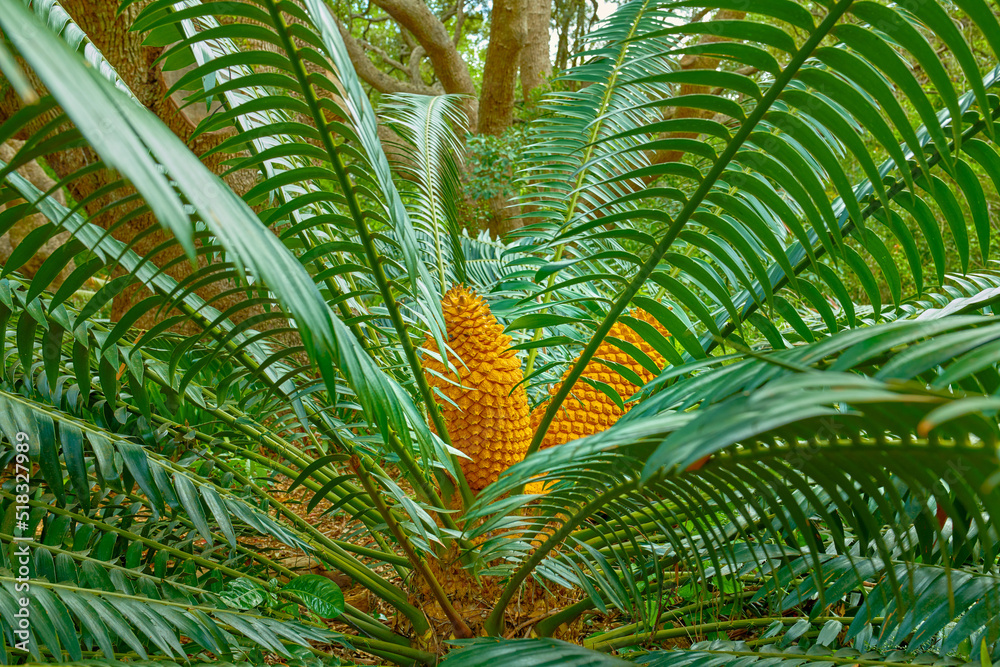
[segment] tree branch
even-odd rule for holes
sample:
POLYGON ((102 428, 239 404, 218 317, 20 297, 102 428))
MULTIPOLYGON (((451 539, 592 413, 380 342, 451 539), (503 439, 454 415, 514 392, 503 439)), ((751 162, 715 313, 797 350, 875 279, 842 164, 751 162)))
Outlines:
POLYGON ((420 45, 424 48, 445 91, 449 93, 475 96, 475 88, 467 65, 460 55, 443 23, 430 9, 426 4, 417 0, 373 0, 375 4, 388 13, 401 27, 410 32, 420 45))
POLYGON ((373 17, 362 14, 350 14, 350 21, 357 20, 361 20, 365 21, 369 23, 379 23, 387 21, 391 19, 391 17, 387 15, 383 16, 373 17))
POLYGON ((457 0, 455 14, 456 20, 453 37, 453 44, 457 47, 460 42, 462 36, 462 32, 466 17, 464 10, 464 0, 457 0))
POLYGON ((370 43, 366 40, 362 39, 358 39, 359 44, 366 50, 376 54, 387 64, 394 69, 409 74, 411 70, 409 66, 393 58, 383 49, 370 43))
MULTIPOLYGON (((368 57, 365 46, 366 43, 352 36, 342 22, 338 21, 338 25, 350 58, 360 78, 380 93, 392 93, 401 92, 430 95, 437 94, 435 90, 428 86, 400 80, 380 70, 368 57)), ((407 73, 407 68, 400 63, 398 68, 407 73)), ((373 50, 377 50, 372 45, 368 45, 373 50)), ((387 62, 392 60, 387 58, 387 62)))
POLYGON ((423 80, 420 71, 420 62, 426 54, 426 50, 420 45, 413 49, 409 55, 408 62, 408 73, 412 82, 415 84, 423 84, 423 80))

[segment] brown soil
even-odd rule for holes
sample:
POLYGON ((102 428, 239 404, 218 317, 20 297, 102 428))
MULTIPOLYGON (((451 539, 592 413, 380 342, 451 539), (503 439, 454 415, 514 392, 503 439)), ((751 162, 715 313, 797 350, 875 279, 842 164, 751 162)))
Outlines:
MULTIPOLYGON (((243 540, 244 544, 297 573, 313 573, 327 576, 342 588, 347 603, 364 612, 372 614, 402 635, 410 634, 409 622, 388 604, 342 573, 328 570, 313 558, 268 536, 258 536, 243 540)), ((503 581, 496 576, 476 577, 461 565, 457 545, 439 559, 427 558, 429 567, 444 589, 452 603, 476 635, 481 634, 483 625, 502 589, 503 581)), ((536 622, 583 598, 583 593, 529 580, 508 607, 506 617, 507 637, 529 637, 536 622)), ((331 506, 328 501, 322 501, 311 511, 306 511, 313 494, 310 490, 300 487, 289 493, 283 490, 271 491, 271 495, 327 536, 374 549, 380 548, 360 523, 352 521, 346 512, 327 513, 331 506)), ((443 653, 446 648, 441 642, 452 637, 451 624, 424 582, 407 569, 405 579, 390 566, 382 563, 369 562, 385 579, 410 592, 410 602, 424 609, 439 644, 434 648, 443 653)), ((555 636, 572 642, 593 631, 592 627, 584 630, 581 620, 568 627, 561 627, 555 636)), ((339 631, 351 631, 343 624, 332 620, 331 627, 339 631)), ((360 659, 356 651, 349 658, 358 664, 373 664, 360 659)))

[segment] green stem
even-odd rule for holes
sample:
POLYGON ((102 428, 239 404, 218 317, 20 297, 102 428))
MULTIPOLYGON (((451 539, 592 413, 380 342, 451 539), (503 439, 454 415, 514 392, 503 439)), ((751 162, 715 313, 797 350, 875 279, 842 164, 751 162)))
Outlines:
MULTIPOLYGON (((398 450, 401 454, 400 461, 403 467, 410 473, 411 479, 428 501, 438 508, 446 509, 443 501, 436 489, 428 483, 420 468, 409 449, 399 443, 398 450)), ((443 511, 436 513, 445 528, 454 531, 461 531, 449 512, 443 511)), ((467 540, 459 538, 459 544, 465 552, 473 547, 467 540)), ((445 546, 450 542, 450 538, 443 536, 445 546)), ((390 434, 390 438, 397 440, 396 434, 390 434)))
POLYGON ((565 523, 534 552, 531 556, 510 578, 484 625, 486 632, 491 635, 499 635, 502 629, 503 617, 506 607, 522 583, 549 552, 563 543, 576 527, 594 513, 618 497, 638 487, 638 480, 630 480, 594 498, 576 513, 573 518, 565 523))
MULTIPOLYGON (((628 46, 635 37, 641 22, 635 19, 628 34, 622 41, 612 75, 607 82, 601 104, 595 109, 594 118, 598 119, 604 116, 611 102, 617 81, 629 51, 628 46)), ((579 169, 567 207, 564 225, 569 223, 573 216, 580 197, 588 169, 579 169)), ((594 122, 591 127, 580 162, 584 166, 588 164, 596 147, 600 132, 605 123, 594 122)), ((538 347, 532 347, 529 351, 523 376, 527 378, 531 375, 538 352, 538 347)), ((552 262, 559 262, 563 256, 567 244, 561 244, 557 247, 552 262)), ((538 342, 544 334, 544 328, 536 329, 531 342, 538 342)), ((550 288, 543 297, 543 305, 548 304, 553 297, 553 292, 550 288)), ((547 281, 547 289, 555 285, 556 274, 552 274, 547 281)), ((644 14, 649 4, 648 0, 638 15, 644 14)))
MULTIPOLYGON (((749 640, 741 640, 748 646, 762 646, 773 645, 777 638, 773 637, 769 637, 767 638, 760 638, 749 640)), ((818 631, 809 631, 811 632, 806 632, 799 636, 798 641, 805 638, 816 638, 821 633, 818 631)))
POLYGON ((361 636, 345 635, 349 643, 360 647, 367 652, 380 657, 388 659, 399 665, 411 665, 415 662, 419 664, 431 666, 437 664, 437 656, 431 653, 410 647, 361 636))
POLYGON ((827 15, 823 21, 785 67, 721 153, 700 185, 670 226, 663 238, 632 280, 615 302, 548 405, 526 454, 528 456, 537 451, 546 434, 551 423, 575 384, 618 318, 654 271, 679 234, 706 197, 716 185, 718 180, 735 155, 756 128, 768 110, 800 68, 852 4, 854 0, 841 0, 827 15))
MULTIPOLYGON (((533 346, 529 351, 527 357, 523 377, 528 378, 531 376, 539 347, 533 346)), ((551 289, 554 284, 557 274, 553 274, 548 277, 546 284, 546 291, 542 299, 543 306, 548 304, 552 299, 555 291, 551 289)), ((557 262, 561 261, 566 245, 561 243, 556 249, 552 261, 557 262)), ((544 336, 545 327, 536 329, 531 339, 531 343, 536 343, 544 336)), ((577 194, 575 194, 571 203, 571 207, 575 205, 577 194)), ((546 309, 542 308, 539 312, 544 313, 546 309)))
MULTIPOLYGON (((352 323, 354 317, 343 298, 343 294, 332 278, 327 277, 322 281, 337 303, 337 308, 340 313, 341 318, 352 332, 358 342, 371 357, 375 358, 373 349, 369 346, 370 342, 361 330, 356 321, 352 323)), ((317 275, 325 273, 328 267, 322 256, 316 256, 313 261, 317 268, 317 275)), ((301 230, 298 234, 305 248, 316 246, 311 238, 311 234, 301 230)))
MULTIPOLYGON (((317 95, 296 46, 289 33, 288 26, 276 0, 267 0, 268 9, 293 69, 320 135, 322 143, 342 189, 351 217, 354 222, 371 270, 394 328, 398 334, 399 341, 438 436, 448 445, 452 444, 443 418, 414 347, 383 267, 383 259, 376 248, 353 184, 341 156, 334 143, 317 95)), ((452 457, 458 472, 459 486, 465 506, 470 506, 473 501, 472 493, 457 461, 452 457)))
MULTIPOLYGON (((585 647, 600 651, 609 650, 638 643, 633 638, 650 634, 649 632, 636 634, 635 630, 643 626, 642 622, 619 627, 604 634, 583 640, 585 647)), ((660 615, 657 621, 659 623, 685 617, 686 615, 700 611, 705 608, 718 604, 721 600, 715 597, 699 601, 671 610, 660 615)), ((750 590, 733 596, 726 596, 727 600, 741 600, 752 596, 756 593, 750 590)))
POLYGON ((534 628, 535 634, 541 637, 550 637, 559 626, 570 623, 587 611, 594 608, 596 605, 589 597, 571 605, 550 616, 546 617, 537 623, 534 628))
MULTIPOLYGON (((786 625, 793 625, 803 619, 800 617, 767 617, 761 618, 728 620, 708 623, 697 624, 644 633, 638 633, 617 638, 606 642, 596 643, 589 648, 602 652, 607 652, 624 647, 662 641, 666 639, 681 638, 694 638, 710 632, 723 632, 742 628, 768 626, 776 622, 786 625)), ((855 617, 818 617, 810 621, 818 624, 833 620, 848 624, 853 621, 855 617)), ((883 619, 874 619, 873 623, 880 623, 883 619)))
MULTIPOLYGON (((371 482, 372 474, 359 474, 359 478, 369 494, 373 498, 377 508, 384 518, 389 529, 412 564, 415 571, 423 577, 433 595, 452 624, 455 636, 459 638, 471 638, 473 635, 467 624, 454 608, 440 584, 421 556, 416 553, 407 536, 403 531, 384 502, 381 495, 371 482)), ((359 469, 365 464, 358 458, 357 465, 359 469)))

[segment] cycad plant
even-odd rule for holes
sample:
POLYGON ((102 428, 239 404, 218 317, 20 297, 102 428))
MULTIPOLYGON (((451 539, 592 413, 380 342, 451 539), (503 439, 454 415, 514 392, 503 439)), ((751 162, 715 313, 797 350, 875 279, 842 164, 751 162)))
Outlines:
POLYGON ((164 56, 195 64, 174 86, 211 111, 194 133, 224 132, 208 155, 196 156, 136 98, 56 0, 0 0, 0 72, 24 105, 0 125, 0 144, 16 138, 20 150, 0 168, 0 231, 40 214, 46 219, 13 250, 0 275, 0 320, 5 332, 1 392, 0 657, 12 663, 90 662, 334 664, 366 655, 397 664, 678 665, 962 663, 1000 658, 998 437, 1000 324, 991 312, 1000 284, 988 265, 1000 171, 998 148, 1000 23, 986 0, 729 1, 627 0, 589 37, 587 62, 562 76, 533 126, 522 186, 526 226, 504 242, 462 233, 454 211, 460 99, 401 96, 384 102, 380 119, 399 134, 390 162, 376 132, 380 120, 351 67, 335 18, 321 0, 125 1, 121 10, 164 56), (32 160, 48 165, 70 150, 97 156, 43 192, 17 171, 32 160), (328 535, 277 489, 281 480, 306 491, 305 503, 344 518, 345 530, 328 535), (542 448, 556 419, 599 421, 583 437, 542 448), (65 231, 72 236, 28 278, 21 270, 45 242, 65 231), (221 157, 227 174, 251 173, 254 184, 239 195, 205 165, 221 157), (123 233, 144 218, 166 231, 153 253, 134 250, 160 229, 123 233), (527 433, 502 422, 539 405, 527 433), (107 304, 130 295, 132 305, 112 322, 107 304), (613 407, 608 420, 576 405, 613 407), (309 568, 280 555, 305 554, 309 568))

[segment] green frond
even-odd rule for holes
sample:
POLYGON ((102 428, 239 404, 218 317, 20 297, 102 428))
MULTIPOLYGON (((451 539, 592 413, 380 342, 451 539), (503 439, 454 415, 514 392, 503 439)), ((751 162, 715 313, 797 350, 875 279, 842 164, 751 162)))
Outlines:
POLYGON ((397 169, 416 185, 416 193, 409 197, 409 210, 419 235, 429 239, 429 255, 433 257, 441 294, 447 291, 450 283, 468 281, 460 238, 461 233, 454 204, 459 196, 459 178, 457 162, 462 153, 461 143, 454 129, 466 125, 460 96, 426 96, 400 93, 386 96, 380 109, 386 122, 402 139, 394 145, 402 154, 397 169))
POLYGON ((442 664, 445 667, 467 666, 472 667, 484 667, 502 661, 506 663, 530 665, 557 664, 578 667, 621 667, 632 664, 625 660, 586 649, 567 642, 550 639, 517 640, 511 641, 480 639, 462 643, 454 642, 462 648, 450 654, 442 664))
MULTIPOLYGON (((496 571, 511 574, 506 595, 532 573, 559 585, 584 587, 599 610, 611 605, 650 625, 640 589, 667 590, 678 565, 697 581, 749 577, 773 594, 765 598, 773 605, 780 587, 791 590, 786 609, 817 598, 817 608, 826 608, 878 573, 885 602, 867 617, 889 617, 884 603, 923 621, 925 579, 944 576, 949 586, 932 599, 947 610, 923 636, 940 634, 965 608, 952 597, 967 571, 973 578, 967 603, 987 598, 996 576, 997 444, 1000 433, 992 416, 998 403, 981 397, 979 380, 995 387, 992 362, 972 364, 998 334, 993 317, 955 316, 931 321, 901 321, 842 332, 815 343, 738 360, 721 358, 676 369, 658 379, 663 385, 604 433, 537 453, 514 467, 480 497, 470 517, 486 519, 475 534, 508 535, 508 542, 486 541, 482 548, 486 561, 505 555, 496 571), (502 495, 537 479, 553 481, 533 517, 508 517, 502 495), (893 564, 862 573, 871 559, 893 564), (814 516, 824 531, 809 528, 814 516)), ((993 620, 981 617, 958 626, 952 645, 978 632, 993 620)), ((913 632, 915 621, 905 621, 896 643, 913 632)))
MULTIPOLYGON (((869 665, 873 667, 902 667, 921 664, 951 665, 968 664, 933 653, 909 655, 899 651, 891 652, 867 651, 850 648, 829 648, 821 643, 806 649, 797 646, 785 647, 774 644, 752 646, 745 642, 715 641, 696 642, 690 649, 638 651, 628 660, 594 651, 589 651, 564 641, 548 639, 524 639, 499 641, 477 640, 450 655, 442 664, 448 667, 453 665, 486 666, 501 660, 509 663, 529 665, 558 664, 570 667, 617 667, 634 664, 661 667, 680 665, 726 667, 763 664, 784 667, 803 667, 809 665, 869 665)), ((836 628, 832 626, 824 626, 824 630, 836 628)))
MULTIPOLYGON (((158 597, 168 590, 144 580, 145 586, 137 590, 132 580, 118 570, 107 571, 88 563, 79 569, 72 561, 59 560, 58 582, 40 580, 41 571, 33 578, 28 595, 32 616, 30 647, 36 660, 42 660, 42 649, 46 655, 60 657, 64 651, 71 660, 81 660, 83 649, 70 624, 75 621, 90 632, 95 644, 106 658, 113 659, 120 654, 134 653, 144 660, 150 658, 145 647, 150 643, 167 658, 185 658, 188 654, 173 634, 180 631, 202 650, 221 656, 239 656, 247 650, 239 638, 282 656, 291 656, 285 645, 310 646, 310 642, 342 642, 341 634, 286 618, 269 618, 253 611, 253 606, 263 603, 263 597, 246 611, 246 603, 225 595, 214 596, 215 604, 201 604, 189 591, 174 587, 166 598, 158 597)), ((18 604, 15 599, 17 578, 1 576, 0 603, 11 614, 3 620, 14 619, 18 604)), ((262 588, 257 595, 268 596, 262 588)), ((4 634, 11 633, 9 624, 4 634)))
MULTIPOLYGON (((717 640, 697 642, 689 649, 638 651, 628 660, 581 648, 567 642, 549 639, 527 639, 499 641, 479 640, 450 656, 443 664, 476 666, 493 664, 498 660, 512 661, 516 664, 558 664, 570 667, 613 667, 636 664, 658 667, 678 665, 703 665, 715 667, 730 667, 763 664, 784 667, 803 667, 809 665, 870 665, 874 667, 903 667, 922 664, 950 665, 971 664, 930 652, 912 655, 897 651, 858 650, 853 648, 828 648, 829 640, 806 649, 797 646, 761 645, 717 640)), ((808 634, 821 636, 837 626, 823 626, 823 631, 808 634)))
MULTIPOLYGON (((603 217, 576 220, 549 232, 550 242, 585 248, 595 234, 603 241, 633 242, 626 287, 613 287, 614 303, 594 322, 597 331, 551 402, 542 432, 613 323, 629 304, 653 306, 646 293, 674 310, 652 309, 687 357, 697 359, 726 339, 745 347, 745 323, 753 325, 772 346, 784 345, 770 321, 777 317, 802 330, 796 311, 776 291, 786 287, 821 310, 824 291, 835 294, 855 327, 852 304, 838 272, 849 271, 864 288, 875 321, 882 319, 884 282, 894 307, 901 305, 903 274, 881 239, 888 233, 907 251, 907 276, 923 291, 923 273, 913 234, 898 218, 890 201, 920 221, 937 258, 944 256, 931 207, 939 208, 959 250, 960 270, 969 271, 969 242, 961 202, 968 206, 983 259, 991 242, 981 174, 961 153, 972 145, 977 165, 993 163, 994 118, 1000 109, 988 93, 999 71, 982 72, 964 38, 940 21, 924 24, 936 11, 893 9, 844 1, 817 17, 786 8, 765 8, 766 22, 750 16, 739 22, 720 20, 670 26, 646 34, 643 44, 655 44, 655 38, 679 40, 658 50, 660 57, 703 56, 720 60, 720 66, 649 75, 647 83, 686 83, 724 92, 719 96, 679 96, 676 88, 651 104, 632 104, 635 111, 703 110, 713 117, 670 117, 615 133, 597 142, 636 140, 626 153, 646 153, 668 147, 676 159, 639 168, 618 165, 616 183, 632 176, 651 183, 607 200, 603 217), (940 56, 932 56, 919 29, 931 32, 955 51, 968 92, 961 95, 941 75, 940 56), (927 87, 917 82, 889 43, 935 73, 927 87), (857 129, 872 133, 887 157, 879 167, 858 137, 857 129), (890 91, 890 82, 901 90, 924 126, 916 128, 890 91), (866 178, 855 185, 840 156, 856 156, 866 178), (640 239, 622 221, 644 219, 657 232, 640 239), (762 80, 734 71, 745 67, 771 75, 762 80), (939 93, 946 104, 939 114, 929 99, 939 93), (721 37, 723 41, 699 42, 705 33, 721 37), (868 222, 882 218, 879 233, 868 222), (726 41, 749 37, 749 44, 726 41)), ((536 274, 536 280, 571 266, 576 273, 586 263, 553 263, 536 274)), ((979 29, 988 32, 996 20, 973 7, 971 13, 985 22, 979 29)))
POLYGON ((453 204, 460 197, 461 101, 454 97, 386 96, 378 117, 353 68, 332 10, 321 2, 154 0, 132 8, 132 29, 164 51, 156 67, 195 62, 168 93, 188 105, 216 105, 192 137, 211 142, 199 157, 142 105, 56 0, 0 0, 0 71, 27 102, 0 126, 0 143, 17 136, 15 157, 0 164, 0 234, 30 219, 39 225, 18 243, 0 270, 0 468, 37 465, 26 491, 6 477, 0 490, 0 632, 6 661, 326 663, 353 648, 399 664, 434 664, 430 650, 448 632, 426 605, 439 604, 457 637, 482 610, 451 601, 442 584, 448 567, 469 569, 474 605, 492 604, 482 632, 501 638, 510 606, 527 585, 572 589, 574 601, 531 621, 536 640, 455 642, 444 664, 916 664, 996 657, 1000 536, 1000 278, 990 265, 992 201, 1000 191, 1000 22, 984 0, 954 2, 628 0, 585 38, 585 61, 555 82, 529 132, 518 188, 528 225, 502 241, 462 229, 453 204), (456 464, 464 443, 451 441, 416 349, 425 339, 445 350, 440 295, 451 283, 466 282, 489 299, 527 363, 524 383, 532 398, 551 397, 537 430, 535 449, 546 429, 617 321, 632 326, 667 361, 654 380, 633 395, 611 397, 624 413, 608 431, 532 453, 473 498, 456 464), (279 543, 343 574, 379 600, 366 612, 351 606, 331 579, 304 572, 274 552, 279 543), (31 545, 31 656, 13 655, 20 543, 31 545), (96 157, 44 193, 16 171, 86 147, 96 157), (548 638, 586 613, 605 617, 577 646, 548 638), (309 513, 342 514, 344 532, 329 536, 309 513), (70 237, 25 278, 33 256, 60 233, 70 237), (108 309, 124 295, 146 289, 114 322, 108 309), (376 124, 397 132, 391 165, 376 124), (224 179, 252 181, 240 195, 224 179), (524 487, 543 483, 544 492, 525 496, 524 487), (138 220, 159 226, 131 233, 138 220))
MULTIPOLYGON (((338 382, 332 364, 341 369, 354 368, 346 374, 357 383, 355 394, 371 420, 383 433, 393 429, 406 444, 412 432, 430 457, 437 441, 401 387, 381 372, 367 355, 357 349, 351 332, 330 310, 303 267, 235 195, 222 184, 157 121, 144 111, 116 102, 117 92, 107 88, 104 78, 80 65, 57 39, 50 37, 29 42, 22 40, 19 46, 57 96, 62 93, 68 104, 72 94, 64 79, 65 69, 78 68, 79 82, 87 86, 94 101, 87 111, 71 105, 74 121, 100 152, 123 171, 136 173, 131 182, 143 193, 156 217, 174 233, 190 257, 195 255, 194 226, 175 191, 159 170, 167 169, 196 211, 224 246, 235 266, 266 282, 297 321, 306 349, 333 394, 338 382), (109 124, 140 128, 143 136, 104 132, 109 124), (58 69, 41 55, 65 54, 58 69), (383 408, 387 399, 398 407, 388 411, 383 408), (153 149, 155 158, 144 150, 153 149)), ((33 20, 12 0, 11 16, 26 21, 33 20)), ((450 464, 452 458, 443 454, 439 458, 450 464)))
POLYGON ((741 642, 714 641, 695 644, 690 651, 655 651, 642 659, 642 663, 654 667, 663 667, 667 665, 712 665, 716 667, 723 667, 764 664, 784 667, 839 664, 862 664, 877 667, 904 667, 923 664, 959 665, 968 663, 958 659, 930 652, 913 655, 898 651, 859 650, 852 648, 833 649, 822 646, 815 646, 805 650, 798 647, 784 648, 771 645, 763 646, 751 646, 741 642))

